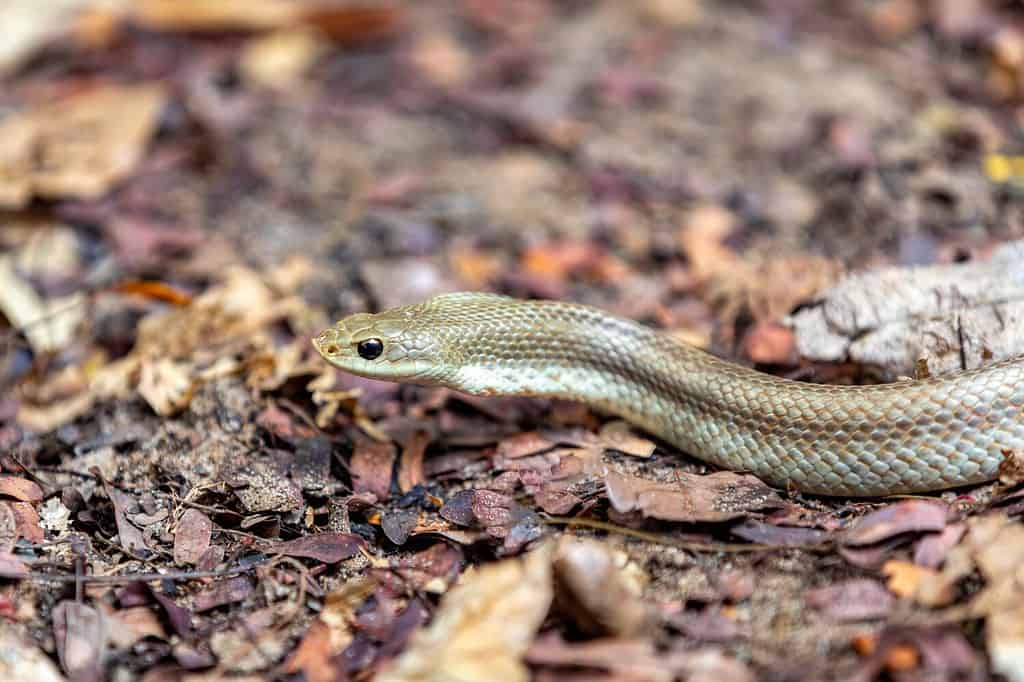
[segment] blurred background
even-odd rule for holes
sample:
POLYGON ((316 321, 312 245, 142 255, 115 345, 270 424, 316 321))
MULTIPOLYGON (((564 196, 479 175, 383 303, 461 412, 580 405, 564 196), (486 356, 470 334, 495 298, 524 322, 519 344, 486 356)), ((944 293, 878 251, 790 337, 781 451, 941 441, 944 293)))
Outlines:
POLYGON ((776 318, 846 268, 873 263, 919 264, 963 259, 1021 232, 1018 147, 1024 37, 1021 3, 990 0, 859 0, 854 2, 647 0, 627 3, 542 0, 363 3, 287 0, 7 0, 0 7, 5 36, 0 58, 0 241, 17 259, 17 271, 46 297, 93 291, 128 277, 160 279, 194 291, 231 263, 268 267, 297 255, 315 264, 301 296, 330 314, 397 304, 451 288, 495 288, 509 293, 587 300, 705 337, 715 313, 776 318), (737 263, 774 274, 755 285, 738 276, 737 263))

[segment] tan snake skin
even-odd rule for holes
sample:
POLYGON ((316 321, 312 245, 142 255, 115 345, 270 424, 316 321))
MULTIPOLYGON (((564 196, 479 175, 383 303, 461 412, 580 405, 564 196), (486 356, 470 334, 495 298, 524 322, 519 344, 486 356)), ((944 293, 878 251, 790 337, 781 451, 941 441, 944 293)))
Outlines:
POLYGON ((928 491, 993 480, 1006 450, 1024 448, 1024 360, 1014 360, 950 376, 873 386, 827 386, 785 380, 726 362, 647 327, 588 306, 551 301, 523 301, 489 294, 461 293, 441 295, 421 303, 374 314, 353 314, 314 338, 314 346, 329 362, 350 373, 378 379, 448 387, 475 395, 533 395, 577 400, 629 420, 692 455, 722 468, 751 472, 768 482, 822 495, 870 496, 928 491), (375 359, 359 357, 360 341, 366 354, 381 351, 375 359))

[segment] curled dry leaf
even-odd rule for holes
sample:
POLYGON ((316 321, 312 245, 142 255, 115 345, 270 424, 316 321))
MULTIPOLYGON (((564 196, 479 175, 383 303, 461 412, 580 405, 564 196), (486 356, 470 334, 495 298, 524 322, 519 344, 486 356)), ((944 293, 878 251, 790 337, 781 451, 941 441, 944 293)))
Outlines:
POLYGON ((148 550, 142 531, 129 522, 127 516, 128 510, 137 507, 137 501, 130 495, 101 478, 108 496, 114 508, 115 520, 121 545, 127 551, 133 553, 139 550, 148 550))
POLYGON ((86 309, 84 297, 79 293, 57 299, 44 299, 24 280, 17 274, 13 259, 6 254, 0 257, 0 310, 11 326, 24 333, 34 353, 44 354, 58 351, 71 345, 75 334, 84 317, 86 309))
POLYGON ((557 607, 565 614, 586 634, 628 638, 638 635, 651 621, 651 614, 644 603, 643 590, 648 578, 640 567, 630 562, 627 554, 598 541, 565 536, 559 541, 554 560, 555 598, 557 607))
POLYGON ((945 560, 947 553, 960 542, 967 528, 963 522, 951 524, 938 533, 927 533, 917 542, 913 557, 914 564, 928 568, 938 568, 945 560))
POLYGON ((552 598, 551 562, 554 546, 548 542, 520 559, 508 559, 484 566, 473 574, 464 574, 462 582, 444 596, 431 624, 413 634, 409 647, 395 662, 393 666, 377 675, 378 682, 421 682, 425 680, 503 680, 509 682, 526 682, 528 675, 523 656, 548 612, 552 598))
POLYGON ((870 513, 859 520, 845 535, 842 543, 856 547, 876 543, 904 533, 925 531, 932 532, 940 531, 945 528, 948 512, 946 506, 937 502, 918 500, 909 500, 890 505, 870 513))
POLYGON ((673 482, 657 482, 610 471, 605 476, 606 490, 612 506, 621 513, 639 511, 645 516, 670 521, 695 522, 719 522, 741 517, 752 511, 779 506, 783 503, 775 491, 753 476, 724 471, 705 476, 679 472, 673 482))
POLYGON ((138 385, 138 392, 156 413, 162 416, 171 416, 183 410, 191 401, 195 385, 189 366, 184 363, 179 363, 169 358, 152 358, 143 360, 138 385))
POLYGON ((403 447, 398 475, 398 481, 399 489, 404 493, 409 492, 418 485, 426 483, 423 466, 424 455, 432 437, 427 430, 417 430, 407 439, 403 447))

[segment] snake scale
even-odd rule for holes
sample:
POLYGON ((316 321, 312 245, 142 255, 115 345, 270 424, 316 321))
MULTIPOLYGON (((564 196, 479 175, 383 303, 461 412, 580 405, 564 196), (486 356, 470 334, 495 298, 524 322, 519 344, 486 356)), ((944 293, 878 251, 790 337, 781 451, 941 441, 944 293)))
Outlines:
POLYGON ((685 452, 721 468, 750 472, 770 483, 820 495, 871 496, 932 491, 995 479, 1006 451, 1024 448, 1024 358, 947 376, 869 386, 830 386, 786 380, 727 362, 658 331, 589 306, 553 301, 525 301, 485 293, 454 293, 374 314, 360 313, 345 318, 313 339, 314 346, 330 363, 350 373, 376 379, 441 386, 476 395, 528 395, 577 400, 630 421, 685 452))

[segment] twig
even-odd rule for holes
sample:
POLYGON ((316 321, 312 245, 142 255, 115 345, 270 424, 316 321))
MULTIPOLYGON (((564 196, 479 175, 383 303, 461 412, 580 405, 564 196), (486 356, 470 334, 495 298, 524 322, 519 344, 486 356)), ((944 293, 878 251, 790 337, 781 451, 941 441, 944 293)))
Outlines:
POLYGON ((265 562, 265 561, 255 562, 248 566, 221 570, 201 571, 173 571, 166 573, 146 573, 119 575, 81 575, 53 574, 38 572, 21 572, 0 570, 0 578, 20 580, 38 580, 46 582, 63 583, 72 583, 76 582, 98 584, 118 584, 167 580, 187 580, 222 577, 246 573, 265 562))

